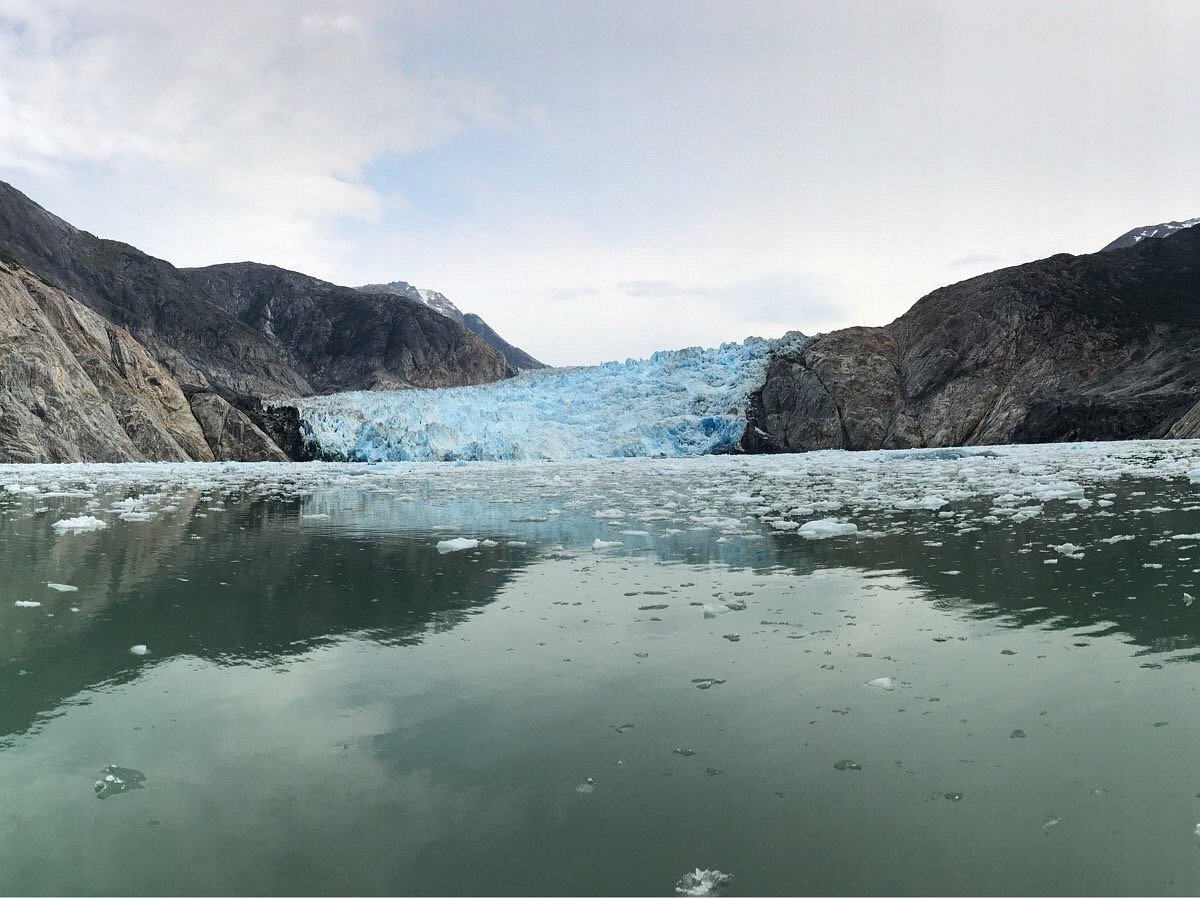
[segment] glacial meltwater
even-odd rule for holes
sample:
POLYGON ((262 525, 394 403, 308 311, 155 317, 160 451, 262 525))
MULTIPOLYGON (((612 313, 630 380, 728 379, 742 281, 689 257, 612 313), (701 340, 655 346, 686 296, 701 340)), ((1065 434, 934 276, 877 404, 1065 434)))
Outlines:
POLYGON ((1193 894, 1200 890, 1200 523, 1200 443, 1176 441, 874 453, 455 464, 145 465, 0 466, 0 894, 1193 894))

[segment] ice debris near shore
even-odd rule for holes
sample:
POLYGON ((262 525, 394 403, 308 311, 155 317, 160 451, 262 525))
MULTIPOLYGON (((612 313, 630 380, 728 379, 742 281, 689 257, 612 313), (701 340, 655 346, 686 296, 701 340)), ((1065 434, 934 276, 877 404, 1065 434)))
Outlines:
MULTIPOLYGON (((1200 460, 1200 441, 1170 440, 866 452, 821 451, 794 455, 460 463, 279 463, 24 465, 0 465, 0 495, 22 514, 34 514, 49 501, 60 501, 56 533, 106 525, 88 511, 138 508, 160 514, 191 508, 176 521, 198 519, 212 510, 236 511, 239 503, 263 498, 296 503, 300 518, 324 514, 327 527, 448 530, 441 549, 546 544, 562 552, 599 546, 620 554, 646 551, 678 553, 699 542, 715 555, 740 562, 777 544, 835 537, 862 542, 901 533, 930 535, 933 545, 982 527, 1025 528, 1030 518, 1069 520, 1079 515, 1112 516, 1110 487, 1125 478, 1172 481, 1187 488, 1200 460), (454 532, 475 534, 478 544, 459 543, 449 538, 454 532), (1077 504, 1081 498, 1094 503, 1086 510, 1077 504), (237 498, 228 506, 219 503, 221 497, 237 498), (375 496, 367 507, 360 497, 375 496)), ((1113 534, 1077 545, 1064 540, 1073 530, 1037 542, 1047 561, 1080 564, 1101 556, 1102 545, 1141 540, 1145 531, 1130 520, 1115 521, 1113 534)), ((1159 534, 1163 543, 1187 551, 1198 527, 1182 523, 1159 534)), ((706 598, 712 613, 730 597, 706 598)), ((113 517, 106 527, 140 527, 113 517)), ((1119 501, 1139 503, 1137 490, 1119 501)), ((1164 505, 1135 509, 1150 514, 1164 505)))
POLYGON ((727 452, 737 447, 743 434, 749 394, 762 383, 771 351, 782 342, 794 343, 805 339, 796 333, 777 341, 753 338, 712 349, 693 348, 658 352, 646 359, 579 367, 520 372, 517 377, 491 384, 450 389, 353 392, 292 400, 306 426, 306 439, 328 457, 359 461, 423 461, 553 459, 650 456, 683 457, 727 452))
POLYGON ((439 554, 443 554, 477 548, 481 542, 477 539, 462 537, 439 541, 436 545, 436 549, 439 554))

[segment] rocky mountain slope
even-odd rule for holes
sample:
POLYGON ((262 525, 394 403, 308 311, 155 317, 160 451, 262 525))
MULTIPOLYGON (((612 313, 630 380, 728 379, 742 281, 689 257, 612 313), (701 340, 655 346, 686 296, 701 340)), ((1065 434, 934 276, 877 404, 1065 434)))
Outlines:
POLYGON ((395 281, 384 284, 371 284, 358 287, 360 291, 374 293, 389 293, 409 298, 422 303, 461 324, 502 354, 509 365, 518 370, 535 370, 549 367, 524 351, 507 342, 478 315, 462 312, 441 292, 415 287, 403 281, 395 281))
MULTIPOLYGON (((46 211, 10 185, 0 182, 0 254, 8 278, 23 282, 25 296, 9 283, 10 304, 29 313, 12 321, 4 342, 10 392, 0 396, 0 416, 16 442, 0 445, 0 460, 144 458, 283 458, 278 443, 299 446, 294 415, 265 411, 261 401, 339 390, 418 386, 453 386, 489 382, 515 373, 501 354, 463 326, 421 304, 392 295, 366 294, 281 269, 247 263, 187 271, 125 244, 95 237, 46 211), (67 415, 67 405, 90 395, 74 375, 45 394, 62 415, 29 421, 29 406, 20 406, 20 366, 34 357, 55 371, 74 371, 66 356, 51 365, 71 341, 56 328, 82 310, 91 312, 90 333, 107 326, 120 335, 121 357, 145 356, 156 368, 144 383, 93 387, 121 406, 129 389, 138 395, 143 411, 158 403, 152 417, 175 420, 177 395, 142 390, 146 383, 168 384, 183 397, 185 414, 198 429, 200 443, 172 439, 154 442, 139 424, 123 439, 110 425, 67 415), (46 324, 25 307, 45 293, 71 312, 46 324), (94 440, 85 432, 96 423, 94 440)), ((119 363, 116 348, 107 363, 93 346, 80 357, 93 367, 119 363)))
POLYGON ((763 387, 753 398, 743 448, 753 452, 928 447, 1024 442, 1200 436, 1200 229, 1183 228, 1166 239, 1144 239, 1128 247, 1085 256, 1060 255, 981 276, 934 291, 887 327, 845 329, 816 337, 801 348, 773 358, 763 387))

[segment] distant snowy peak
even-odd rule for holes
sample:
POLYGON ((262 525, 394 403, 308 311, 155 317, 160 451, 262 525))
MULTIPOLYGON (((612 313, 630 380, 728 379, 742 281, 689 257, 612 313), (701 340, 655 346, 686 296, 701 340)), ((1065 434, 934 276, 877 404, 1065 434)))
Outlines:
POLYGON ((1105 252, 1129 247, 1149 238, 1159 238, 1168 237, 1183 229, 1190 228, 1200 223, 1200 218, 1193 218, 1185 221, 1174 221, 1136 228, 1129 231, 1102 248, 1100 252, 1105 252))
POLYGON ((368 293, 385 293, 404 297, 421 303, 463 325, 465 315, 444 295, 437 291, 414 287, 405 281, 395 281, 384 284, 370 284, 361 286, 355 289, 368 293))

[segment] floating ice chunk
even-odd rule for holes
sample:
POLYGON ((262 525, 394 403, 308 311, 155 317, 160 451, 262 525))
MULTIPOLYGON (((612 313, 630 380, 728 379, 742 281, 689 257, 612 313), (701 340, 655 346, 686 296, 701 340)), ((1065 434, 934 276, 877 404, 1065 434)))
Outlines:
POLYGON ((703 605, 703 613, 705 618, 712 618, 721 614, 730 613, 733 609, 723 603, 708 603, 703 605))
POLYGON ((714 869, 706 869, 696 868, 693 872, 685 874, 676 885, 675 890, 677 894, 685 896, 716 896, 722 894, 722 890, 732 881, 733 876, 714 869))
POLYGON ((140 657, 146 655, 150 652, 146 644, 137 644, 130 647, 129 652, 140 657))
POLYGON ((479 539, 465 538, 460 537, 452 539, 439 541, 435 546, 439 554, 443 554, 475 548, 479 546, 479 539))
POLYGON ((153 521, 157 516, 154 512, 140 511, 126 511, 119 515, 119 520, 130 522, 146 522, 153 521))
POLYGON ((866 683, 866 685, 886 691, 894 691, 896 687, 896 681, 893 677, 885 676, 873 680, 866 683))
POLYGON ((595 550, 600 550, 618 547, 624 544, 620 541, 607 541, 597 538, 596 538, 591 546, 595 550))
POLYGON ((19 600, 14 602, 15 607, 31 608, 40 607, 42 603, 37 601, 19 600))
POLYGON ((146 778, 140 771, 111 764, 102 769, 103 778, 95 782, 94 789, 98 799, 104 799, 112 795, 145 788, 142 784, 146 778))
POLYGON ((1197 469, 1190 470, 1187 475, 1192 483, 1200 483, 1200 468, 1195 468, 1197 469))
POLYGON ((307 520, 328 520, 331 516, 326 513, 313 513, 311 514, 302 514, 300 519, 307 520))
POLYGON ((589 776, 586 780, 575 787, 575 792, 583 794, 592 794, 595 790, 594 779, 589 776))
POLYGON ((53 529, 61 533, 104 529, 108 526, 106 522, 92 516, 78 516, 57 521, 52 525, 53 529))
POLYGON ((46 587, 59 592, 73 592, 78 591, 78 587, 66 584, 52 582, 48 582, 46 587))
POLYGON ((1060 545, 1051 546, 1050 548, 1062 555, 1074 559, 1080 559, 1084 557, 1083 547, 1068 542, 1060 545))
POLYGON ((823 539, 856 534, 858 529, 854 523, 842 522, 832 519, 821 519, 814 521, 810 521, 799 528, 799 535, 808 539, 823 539))
POLYGON ((1189 607, 1195 602, 1195 597, 1187 592, 1183 592, 1183 598, 1185 607, 1189 607))
POLYGON ((947 504, 947 500, 939 496, 931 495, 915 499, 900 500, 894 504, 898 509, 919 509, 938 510, 947 504))
POLYGON ((1036 498, 1043 501, 1058 499, 1079 499, 1084 498, 1084 488, 1079 484, 1072 481, 1060 481, 1041 485, 1034 488, 1033 493, 1036 498))
POLYGON ((770 522, 770 525, 773 529, 781 531, 790 531, 800 529, 800 524, 796 522, 787 520, 775 520, 770 522))
POLYGON ((1200 533, 1192 533, 1188 534, 1176 534, 1171 537, 1172 540, 1200 540, 1200 533))

